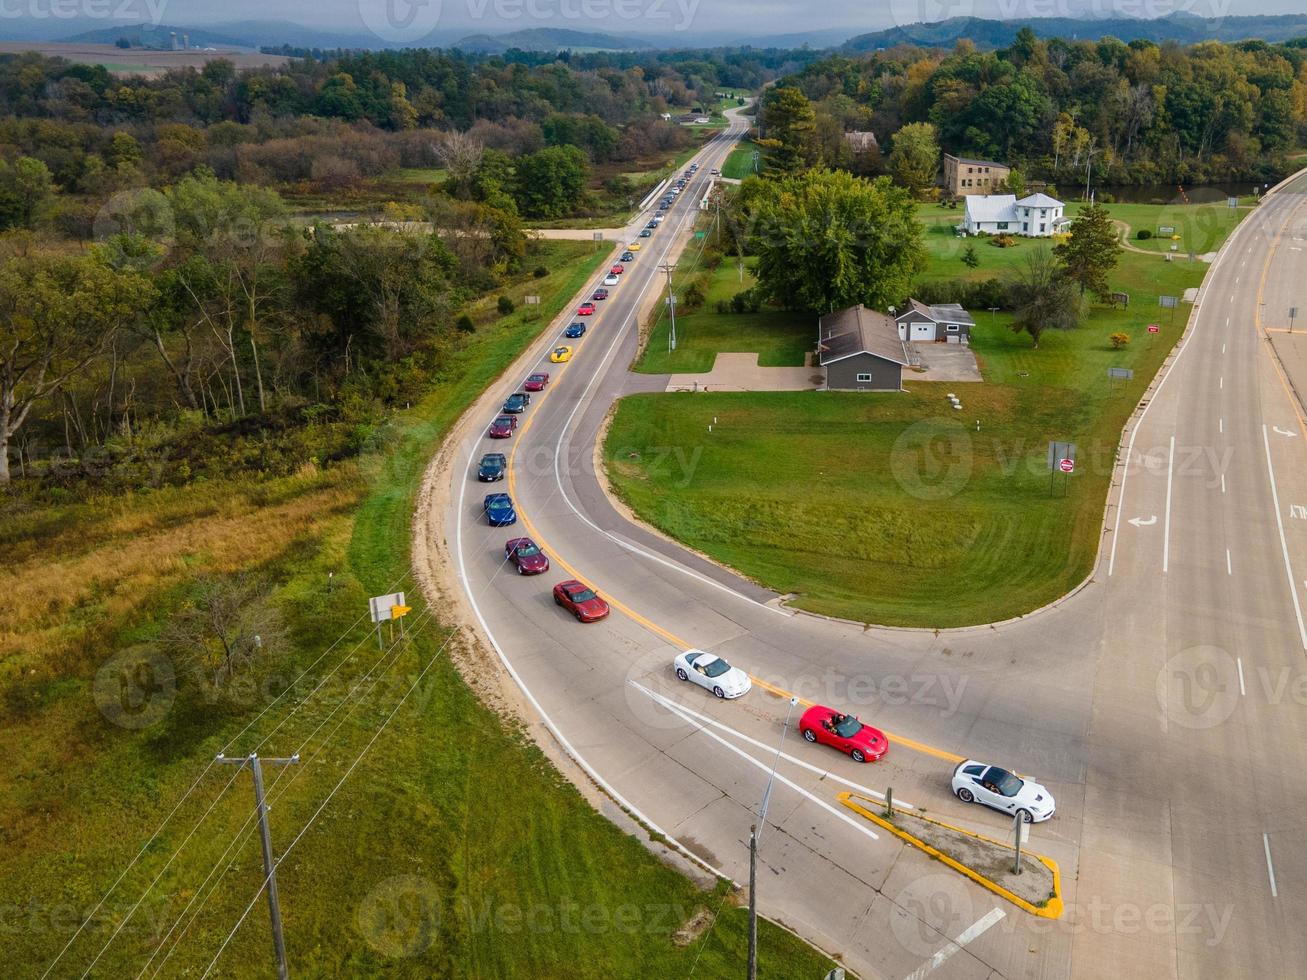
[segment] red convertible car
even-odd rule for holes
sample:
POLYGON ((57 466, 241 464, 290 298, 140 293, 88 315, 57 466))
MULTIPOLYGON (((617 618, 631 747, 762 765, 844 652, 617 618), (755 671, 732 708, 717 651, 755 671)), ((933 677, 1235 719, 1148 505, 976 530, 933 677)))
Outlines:
POLYGON ((547 557, 531 538, 524 537, 509 539, 505 546, 505 559, 515 565, 519 574, 526 575, 540 574, 549 570, 550 564, 547 557))
POLYGON ((530 392, 538 392, 543 391, 549 382, 550 375, 546 373, 534 373, 527 378, 523 386, 524 390, 530 392))
POLYGON ((862 723, 854 716, 841 713, 829 707, 814 705, 805 712, 800 721, 800 731, 807 742, 830 745, 851 756, 858 763, 876 761, 885 755, 889 743, 883 732, 862 723))
POLYGON ((582 623, 594 622, 609 615, 609 605, 584 583, 574 580, 569 580, 556 584, 553 590, 555 603, 570 611, 582 623))

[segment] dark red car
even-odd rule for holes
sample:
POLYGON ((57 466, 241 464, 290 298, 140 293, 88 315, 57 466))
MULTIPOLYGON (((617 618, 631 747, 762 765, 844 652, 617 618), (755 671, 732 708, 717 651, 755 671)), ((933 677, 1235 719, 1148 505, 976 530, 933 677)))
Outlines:
POLYGON ((582 623, 594 622, 608 616, 610 611, 608 604, 589 587, 580 581, 569 580, 554 585, 553 594, 555 603, 571 612, 582 623))
POLYGON ((517 427, 517 420, 516 416, 510 415, 501 415, 494 420, 491 425, 488 432, 489 437, 494 439, 505 438, 510 438, 517 427))
POLYGON ((594 293, 592 297, 593 300, 598 301, 606 300, 609 295, 609 291, 604 288, 599 288, 594 293))
POLYGON ((550 377, 548 373, 534 373, 527 378, 523 386, 524 390, 530 392, 538 392, 543 391, 549 382, 550 377))
POLYGON ((593 315, 596 310, 595 304, 592 302, 585 302, 578 307, 577 315, 582 316, 586 316, 593 315))
POLYGON ((509 539, 505 546, 505 559, 515 565, 519 574, 526 575, 540 574, 549 570, 550 564, 547 557, 531 538, 524 537, 509 539))
POLYGON ((621 264, 617 264, 612 266, 610 270, 610 274, 615 275, 620 275, 624 273, 624 266, 621 264))
POLYGON ((862 723, 854 716, 841 713, 829 707, 814 705, 805 712, 800 721, 800 731, 807 742, 830 745, 849 755, 857 762, 877 761, 885 755, 889 743, 883 732, 862 723))

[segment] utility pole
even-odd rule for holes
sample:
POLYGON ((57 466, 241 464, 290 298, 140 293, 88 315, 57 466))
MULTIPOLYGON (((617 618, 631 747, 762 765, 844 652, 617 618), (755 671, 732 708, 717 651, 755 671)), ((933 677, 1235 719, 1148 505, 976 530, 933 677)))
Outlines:
POLYGON ((669 353, 676 350, 677 343, 675 317, 676 298, 673 291, 672 276, 675 266, 668 263, 660 266, 660 270, 666 273, 668 293, 667 303, 670 321, 669 344, 669 353))
POLYGON ((757 907, 756 874, 757 849, 759 844, 761 829, 765 824, 777 766, 779 762, 793 709, 798 703, 797 697, 791 697, 789 706, 767 785, 759 808, 758 823, 751 826, 750 837, 749 908, 748 945, 748 980, 757 980, 757 907))
POLYGON ((300 762, 298 753, 289 758, 260 759, 256 752, 247 757, 229 758, 220 753, 215 761, 226 764, 234 764, 242 767, 248 764, 252 770, 257 814, 259 818, 262 852, 272 933, 279 980, 288 980, 288 971, 275 873, 276 863, 273 859, 272 845, 267 815, 268 810, 265 800, 262 764, 287 765, 300 762))

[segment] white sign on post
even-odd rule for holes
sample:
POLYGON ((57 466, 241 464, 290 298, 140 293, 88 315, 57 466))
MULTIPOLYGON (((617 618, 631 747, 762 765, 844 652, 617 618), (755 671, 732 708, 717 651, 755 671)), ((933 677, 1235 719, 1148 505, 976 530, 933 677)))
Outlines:
POLYGON ((378 623, 393 620, 393 608, 407 606, 405 593, 400 592, 369 598, 369 605, 372 623, 378 623))

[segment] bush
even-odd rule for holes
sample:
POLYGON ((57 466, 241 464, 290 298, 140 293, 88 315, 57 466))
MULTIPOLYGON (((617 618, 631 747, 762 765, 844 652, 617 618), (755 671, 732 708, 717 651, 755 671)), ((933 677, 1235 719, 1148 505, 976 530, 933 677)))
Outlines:
POLYGON ((995 247, 1006 248, 1017 246, 1016 238, 1010 234, 1003 233, 993 237, 989 243, 995 247))
POLYGON ((1121 332, 1114 332, 1109 336, 1109 340, 1113 349, 1119 350, 1125 348, 1128 344, 1130 339, 1127 333, 1121 332))
POLYGON ((534 277, 538 279, 548 276, 549 272, 548 268, 542 265, 536 267, 533 272, 534 277))
POLYGON ((979 312, 993 308, 1007 308, 1009 304, 1007 285, 1001 278, 992 277, 981 281, 961 279, 949 280, 929 280, 917 283, 914 287, 912 297, 928 305, 954 303, 961 305, 979 319, 979 312))
POLYGON ((733 313, 737 314, 748 313, 757 313, 761 306, 761 299, 755 288, 749 288, 736 293, 728 300, 719 300, 716 304, 717 312, 724 314, 733 313))
POLYGON ((1135 236, 1137 240, 1147 240, 1152 238, 1153 234, 1151 230, 1144 228, 1137 230, 1135 236))
POLYGON ((515 304, 509 297, 501 295, 497 301, 497 308, 499 313, 506 316, 514 312, 515 308, 515 304))
POLYGON ((475 332, 475 325, 470 316, 466 314, 462 314, 456 322, 456 327, 459 332, 470 334, 475 332))

